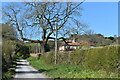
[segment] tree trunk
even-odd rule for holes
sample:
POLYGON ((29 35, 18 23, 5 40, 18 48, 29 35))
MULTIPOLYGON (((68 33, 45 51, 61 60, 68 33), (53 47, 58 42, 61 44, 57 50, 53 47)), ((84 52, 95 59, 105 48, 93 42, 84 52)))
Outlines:
POLYGON ((49 46, 50 45, 46 44, 44 42, 39 45, 41 45, 40 48, 41 53, 47 52, 50 51, 49 46))
POLYGON ((39 44, 42 45, 40 47, 41 51, 40 49, 41 53, 43 53, 45 52, 45 47, 44 43, 39 44))

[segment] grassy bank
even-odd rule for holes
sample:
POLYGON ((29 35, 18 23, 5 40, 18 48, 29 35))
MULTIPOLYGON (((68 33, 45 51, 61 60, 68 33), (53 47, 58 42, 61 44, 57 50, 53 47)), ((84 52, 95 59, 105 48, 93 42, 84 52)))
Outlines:
POLYGON ((52 78, 115 78, 119 76, 115 73, 108 74, 104 71, 101 70, 97 71, 90 70, 88 69, 84 69, 83 66, 79 65, 67 64, 56 64, 58 65, 50 64, 46 64, 43 60, 39 59, 38 61, 38 59, 33 57, 30 57, 26 60, 30 61, 30 64, 35 68, 41 72, 52 78))
POLYGON ((40 71, 44 73, 50 77, 57 78, 117 78, 118 76, 118 69, 119 71, 118 64, 119 64, 118 62, 119 60, 118 59, 120 47, 119 45, 113 45, 113 46, 95 47, 96 48, 84 49, 80 48, 73 52, 62 52, 57 54, 57 63, 58 64, 54 65, 55 58, 54 56, 54 52, 50 52, 40 55, 39 59, 38 59, 31 57, 27 59, 30 61, 31 61, 31 65, 40 71))

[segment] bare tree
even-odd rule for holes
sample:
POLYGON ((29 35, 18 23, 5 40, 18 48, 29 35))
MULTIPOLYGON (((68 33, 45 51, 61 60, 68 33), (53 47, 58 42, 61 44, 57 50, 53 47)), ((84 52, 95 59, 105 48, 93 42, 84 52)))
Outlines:
POLYGON ((10 3, 10 5, 5 6, 3 10, 4 15, 3 19, 8 23, 15 26, 18 31, 20 36, 22 40, 27 41, 33 42, 36 43, 40 43, 41 47, 41 51, 43 52, 47 51, 47 43, 49 39, 55 39, 54 34, 56 30, 59 32, 57 33, 62 33, 62 36, 58 35, 59 36, 58 40, 61 39, 66 43, 65 36, 67 34, 73 32, 69 30, 75 29, 73 30, 81 29, 82 29, 83 25, 84 26, 86 25, 81 24, 77 18, 81 16, 80 12, 81 8, 81 6, 80 6, 83 2, 76 3, 74 2, 40 2, 29 2, 25 3, 10 3), (30 37, 31 35, 38 38, 35 38, 35 40, 32 40, 30 37), (73 26, 71 26, 69 25, 73 23, 77 25, 76 28, 73 26), (56 22, 57 24, 57 29, 56 27, 56 22), (63 31, 64 29, 64 33, 63 31), (29 33, 29 37, 28 35, 29 33))
POLYGON ((91 35, 95 34, 96 33, 92 30, 88 30, 84 32, 86 33, 84 34, 91 35))

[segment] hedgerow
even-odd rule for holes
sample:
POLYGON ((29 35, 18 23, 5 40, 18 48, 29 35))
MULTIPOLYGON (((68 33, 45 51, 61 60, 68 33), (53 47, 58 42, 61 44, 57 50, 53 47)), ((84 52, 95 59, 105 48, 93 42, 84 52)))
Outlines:
MULTIPOLYGON (((57 55, 57 64, 67 64, 82 65, 84 68, 96 71, 103 70, 107 72, 109 75, 112 71, 113 72, 117 73, 118 71, 118 61, 119 51, 118 51, 120 48, 120 46, 115 45, 117 46, 113 46, 97 47, 88 49, 84 50, 86 49, 80 49, 82 48, 75 50, 77 51, 71 52, 59 52, 57 55)), ((50 52, 42 54, 42 56, 40 58, 46 63, 50 64, 54 64, 54 52, 50 52)))

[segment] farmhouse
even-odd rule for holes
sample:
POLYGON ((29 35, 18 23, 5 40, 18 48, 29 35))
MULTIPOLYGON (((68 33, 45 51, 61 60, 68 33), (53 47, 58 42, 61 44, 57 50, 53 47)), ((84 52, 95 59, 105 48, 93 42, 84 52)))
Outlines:
POLYGON ((65 44, 59 47, 59 51, 68 51, 77 50, 75 49, 79 48, 79 46, 83 44, 91 46, 94 46, 94 44, 86 41, 80 41, 78 42, 74 42, 65 44))

